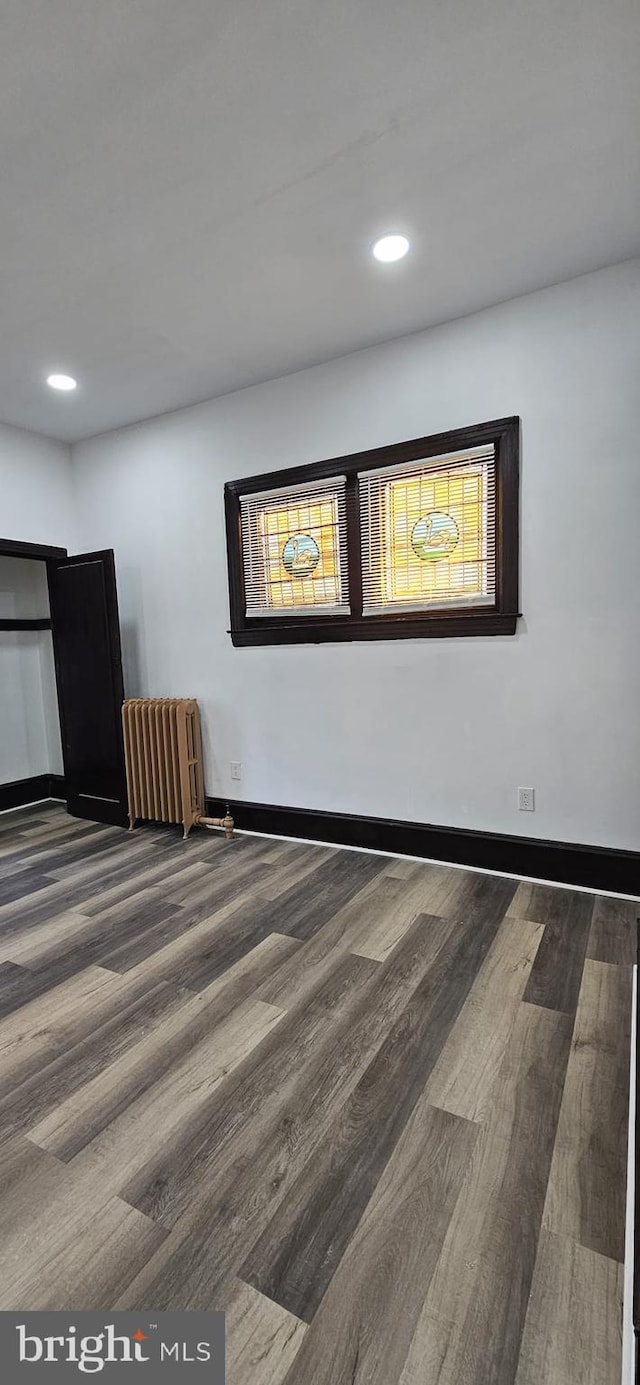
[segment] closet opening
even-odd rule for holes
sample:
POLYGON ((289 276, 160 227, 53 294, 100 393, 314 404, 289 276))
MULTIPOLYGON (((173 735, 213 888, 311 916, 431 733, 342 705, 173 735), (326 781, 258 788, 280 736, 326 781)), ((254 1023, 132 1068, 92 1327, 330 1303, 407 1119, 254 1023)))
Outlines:
POLYGON ((113 550, 71 555, 63 548, 0 538, 0 810, 20 806, 49 797, 63 798, 71 815, 121 826, 128 822, 121 717, 124 696, 115 569, 113 550))

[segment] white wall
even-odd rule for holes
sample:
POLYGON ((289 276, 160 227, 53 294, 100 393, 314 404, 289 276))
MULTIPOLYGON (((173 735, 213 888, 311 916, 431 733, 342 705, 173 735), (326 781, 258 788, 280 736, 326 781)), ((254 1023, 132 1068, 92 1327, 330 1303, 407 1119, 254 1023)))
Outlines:
POLYGON ((74 503, 71 455, 67 445, 24 430, 0 424, 0 537, 72 548, 74 503))
MULTIPOLYGON (((62 773, 62 761, 51 631, 33 631, 15 632, 0 631, 0 784, 45 773, 62 773)), ((43 618, 49 611, 45 563, 0 557, 0 618, 43 618)))
POLYGON ((640 466, 638 386, 640 263, 634 261, 432 330, 79 445, 73 453, 81 545, 116 547, 128 695, 195 695, 204 709, 207 790, 258 801, 346 811, 638 849, 640 845, 640 642, 638 636, 640 466), (226 479, 342 454, 509 414, 522 415, 522 619, 517 637, 234 650, 230 643, 222 485, 226 479), (538 811, 524 815, 516 811, 516 786, 535 786, 538 811), (241 787, 228 777, 232 758, 244 764, 241 787))

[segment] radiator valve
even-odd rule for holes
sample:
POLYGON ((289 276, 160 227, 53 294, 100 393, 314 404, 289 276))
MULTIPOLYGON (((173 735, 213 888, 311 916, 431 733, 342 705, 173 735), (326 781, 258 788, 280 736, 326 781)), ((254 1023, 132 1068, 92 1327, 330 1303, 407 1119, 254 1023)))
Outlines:
POLYGON ((234 820, 230 813, 229 807, 227 804, 225 817, 221 818, 216 818, 200 815, 196 819, 197 825, 201 825, 206 827, 211 830, 218 828, 224 829, 226 839, 229 840, 233 837, 234 829, 234 820))

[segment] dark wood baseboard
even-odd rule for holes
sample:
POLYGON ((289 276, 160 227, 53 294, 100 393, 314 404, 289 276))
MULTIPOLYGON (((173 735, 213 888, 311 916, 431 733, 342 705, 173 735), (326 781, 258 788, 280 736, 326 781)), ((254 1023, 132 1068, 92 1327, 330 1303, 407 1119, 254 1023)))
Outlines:
POLYGON ((65 798, 65 786, 64 775, 44 774, 0 785, 0 811, 31 804, 47 798, 65 798))
MULTIPOLYGON (((520 837, 426 824, 207 797, 206 810, 211 816, 222 816, 228 803, 238 829, 372 849, 542 879, 636 896, 640 894, 640 853, 586 845, 520 837)), ((62 775, 44 774, 0 786, 0 811, 30 804, 46 798, 65 799, 65 781, 62 775)), ((89 816, 85 810, 77 816, 89 816)))
POLYGON ((207 812, 215 817, 224 812, 228 803, 238 829, 320 841, 338 845, 362 847, 551 881, 632 895, 640 895, 640 853, 593 846, 355 815, 229 800, 207 797, 207 812))

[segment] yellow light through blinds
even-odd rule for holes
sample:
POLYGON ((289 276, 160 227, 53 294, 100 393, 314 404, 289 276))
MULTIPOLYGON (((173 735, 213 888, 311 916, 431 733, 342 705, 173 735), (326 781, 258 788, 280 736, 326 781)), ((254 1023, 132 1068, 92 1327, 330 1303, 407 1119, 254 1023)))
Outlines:
POLYGON ((260 517, 265 548, 269 605, 276 607, 304 607, 321 603, 335 605, 340 599, 340 581, 338 561, 337 522, 337 507, 334 497, 313 504, 293 505, 264 511, 260 517))
POLYGON ((365 615, 391 610, 492 604, 495 597, 495 488, 493 450, 479 449, 478 453, 439 459, 363 474, 360 479, 362 547, 363 553, 363 611, 365 615))
POLYGON ((348 611, 346 557, 345 478, 336 479, 241 498, 242 535, 247 615, 328 614, 348 611))

